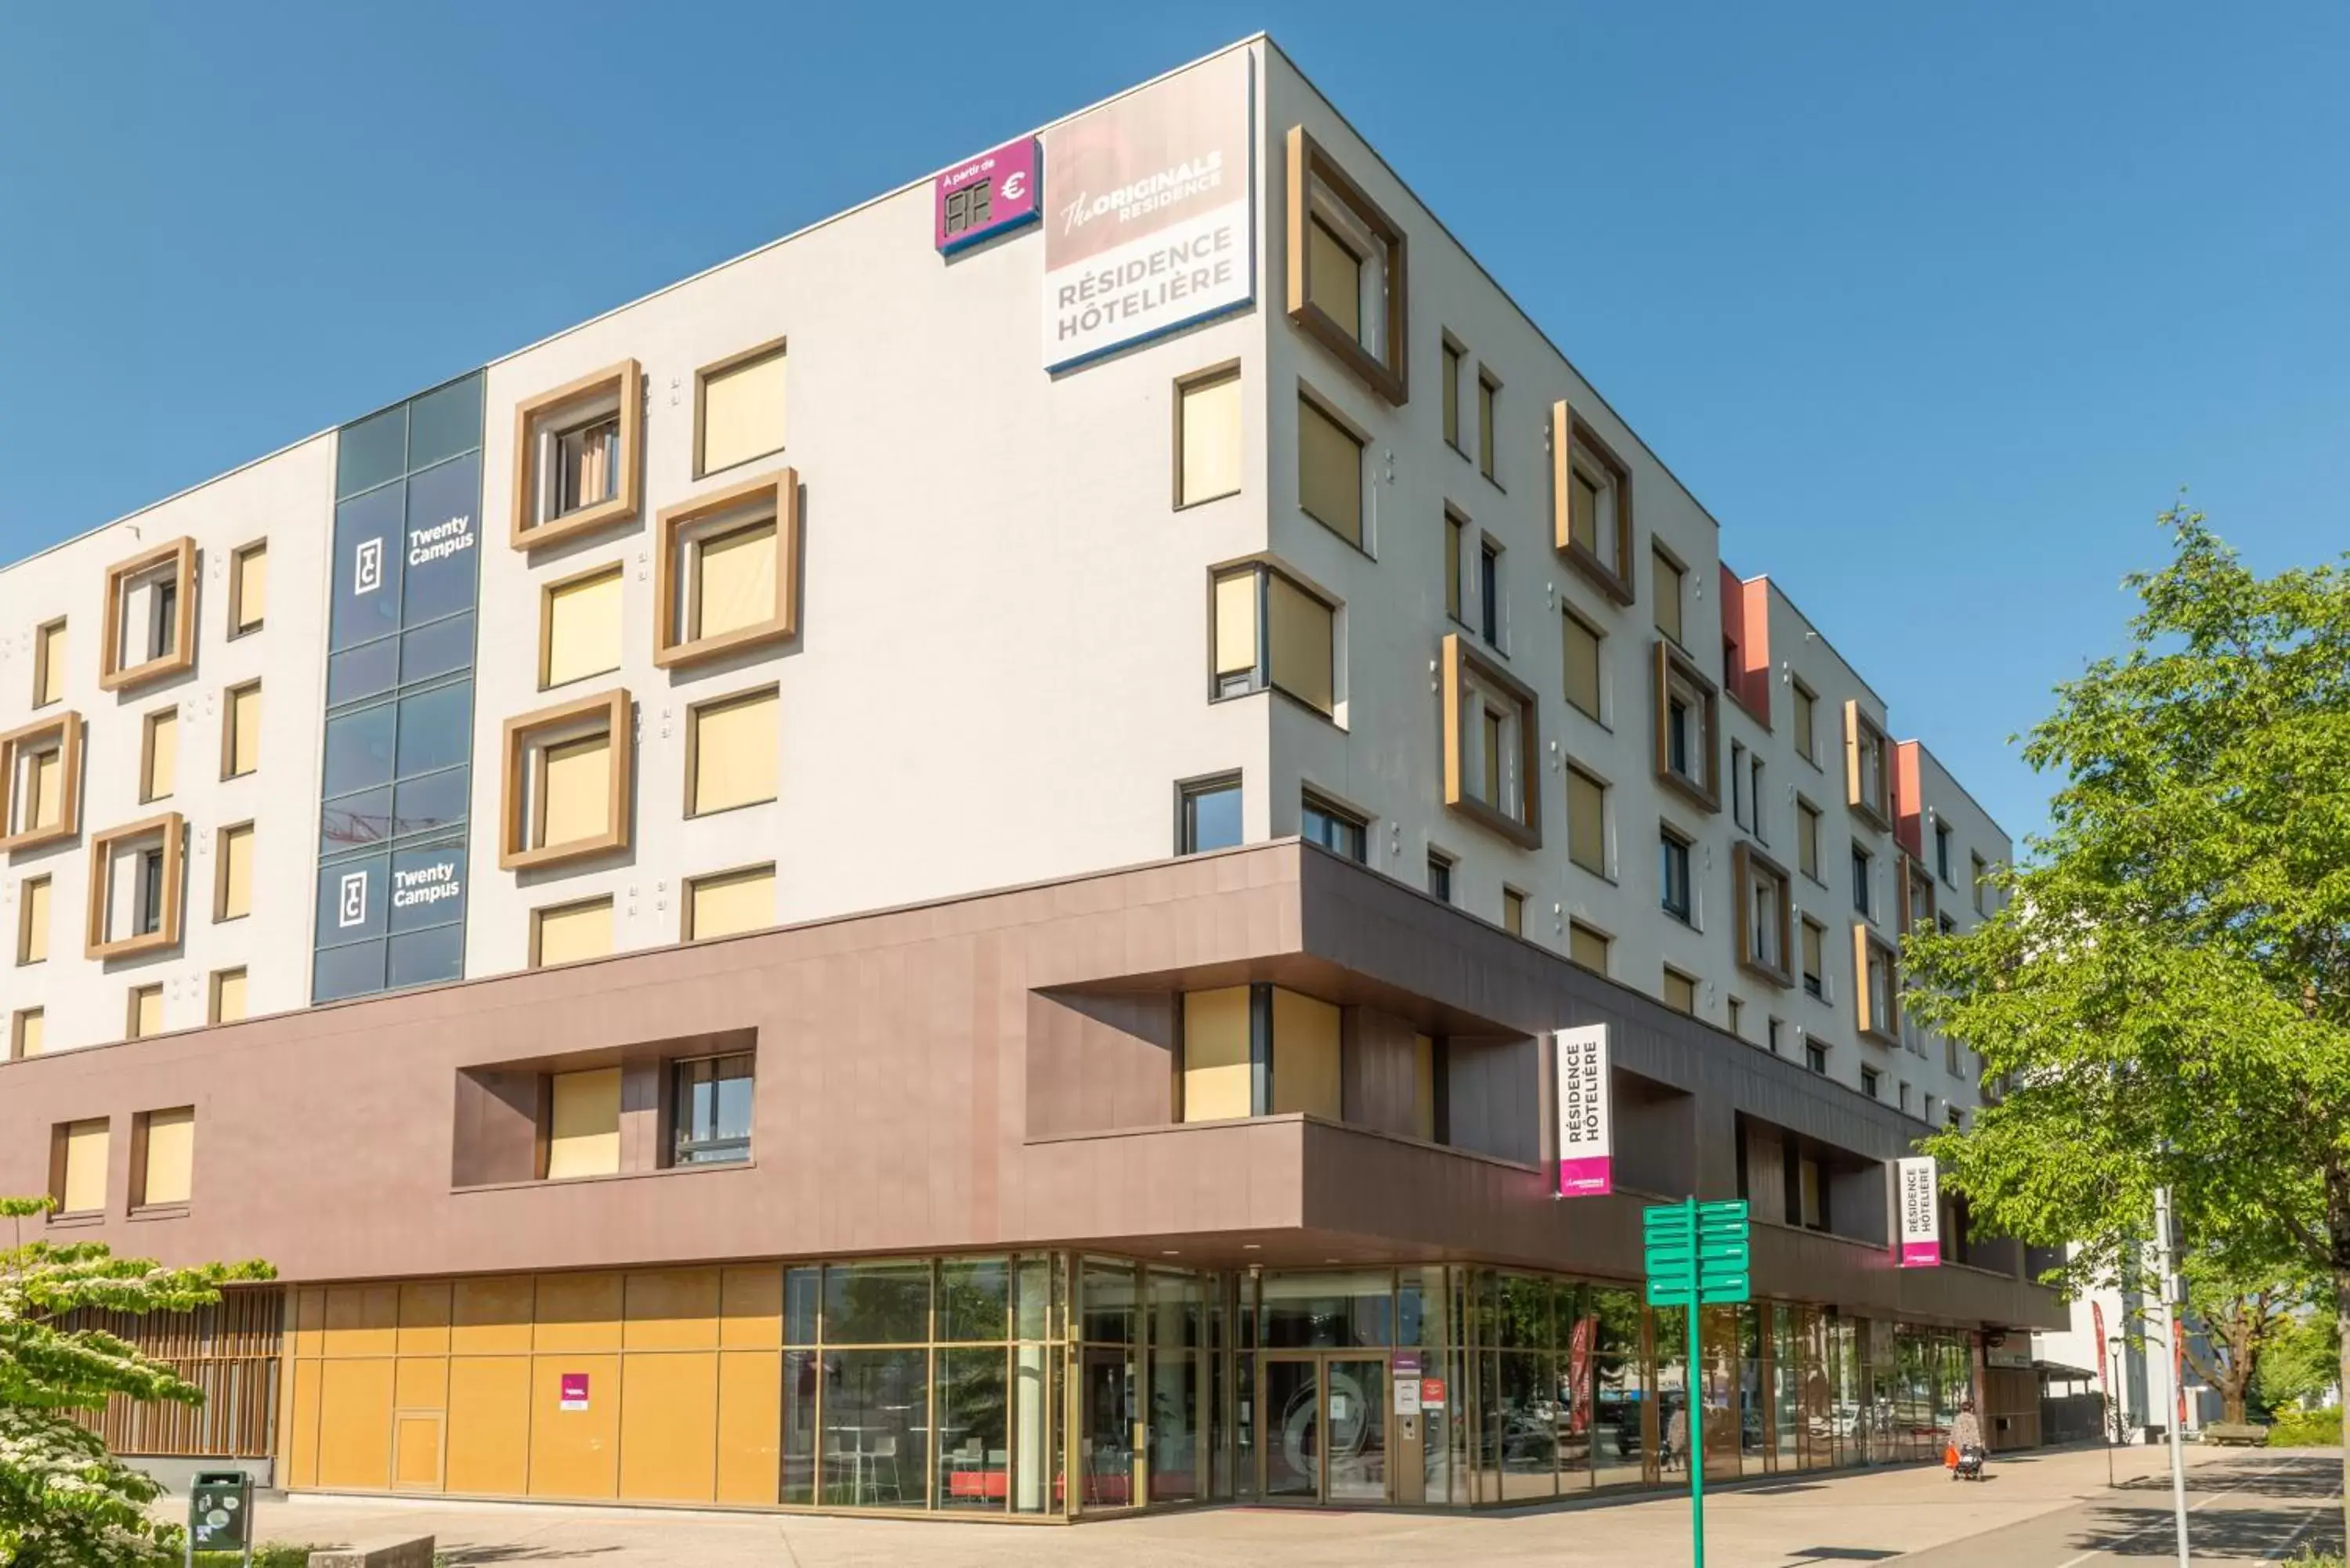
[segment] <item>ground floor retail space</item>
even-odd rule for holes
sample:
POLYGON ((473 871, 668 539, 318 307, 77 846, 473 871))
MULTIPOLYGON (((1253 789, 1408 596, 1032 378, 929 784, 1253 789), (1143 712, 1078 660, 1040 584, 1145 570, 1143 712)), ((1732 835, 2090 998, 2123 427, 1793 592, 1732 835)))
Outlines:
POLYGON ((295 1489, 919 1512, 1044 1521, 1228 1501, 1310 1506, 1515 1504, 1605 1488, 1682 1485, 1693 1457, 1721 1478, 1935 1458, 1980 1360, 1965 1332, 1849 1315, 1825 1303, 1771 1302, 1705 1310, 1694 1372, 1679 1314, 1646 1308, 1633 1285, 1476 1266, 1196 1270, 1127 1258, 1055 1251, 486 1277, 286 1289, 274 1444, 283 1483, 295 1489))

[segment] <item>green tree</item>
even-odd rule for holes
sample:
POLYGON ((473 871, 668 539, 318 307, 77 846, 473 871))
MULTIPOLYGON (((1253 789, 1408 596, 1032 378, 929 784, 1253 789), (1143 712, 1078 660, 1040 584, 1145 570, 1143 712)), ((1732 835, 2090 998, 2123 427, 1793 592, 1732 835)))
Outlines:
POLYGON ((54 1199, 0 1199, 0 1216, 16 1221, 16 1241, 0 1253, 0 1561, 16 1568, 90 1568, 94 1565, 163 1565, 180 1562, 181 1530, 150 1519, 145 1509, 159 1493, 152 1480, 120 1464, 71 1413, 101 1409, 110 1397, 202 1404, 202 1392, 114 1334, 69 1324, 68 1316, 84 1308, 123 1313, 183 1312, 217 1302, 224 1282, 272 1278, 275 1272, 261 1262, 165 1270, 148 1261, 115 1257, 103 1243, 22 1241, 22 1220, 53 1210, 54 1199))
POLYGON ((2329 1311, 2312 1311, 2294 1315, 2261 1362, 2254 1380, 2252 1399, 2272 1414, 2301 1406, 2337 1388, 2341 1374, 2340 1328, 2334 1315, 2329 1311))
POLYGON ((2189 1252, 2183 1266, 2189 1315, 2202 1331, 2203 1344, 2189 1334, 2183 1348, 2187 1361, 2221 1397, 2224 1422, 2243 1424, 2254 1386, 2273 1356, 2305 1315, 2314 1291, 2307 1272, 2263 1271, 2247 1274, 2230 1266, 2225 1252, 2197 1248, 2189 1252))
POLYGON ((2002 873, 2002 908, 1970 934, 1913 937, 1905 953, 1918 1017, 1969 1044, 2003 1095, 1966 1131, 1930 1141, 1981 1221, 2036 1244, 2082 1243, 2079 1272, 2116 1273, 2150 1227, 2152 1189, 2168 1183, 2190 1243, 2245 1276, 2302 1268, 2326 1282, 2336 1319, 2350 1323, 2350 570, 2333 564, 2258 576, 2192 513, 2165 514, 2174 554, 2163 569, 2126 579, 2140 600, 2126 649, 2059 688, 2055 711, 2027 737, 2023 756, 2057 781, 2046 835, 2033 841, 2024 866, 2002 873))

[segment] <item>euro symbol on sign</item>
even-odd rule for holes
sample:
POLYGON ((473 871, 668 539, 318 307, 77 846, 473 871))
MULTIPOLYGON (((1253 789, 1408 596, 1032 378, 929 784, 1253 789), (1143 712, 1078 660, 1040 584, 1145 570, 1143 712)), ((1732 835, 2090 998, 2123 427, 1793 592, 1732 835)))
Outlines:
POLYGON ((1017 201, 1024 195, 1025 181, 1025 171, 1015 171, 1005 179, 1003 187, 1003 194, 1007 200, 1017 201))

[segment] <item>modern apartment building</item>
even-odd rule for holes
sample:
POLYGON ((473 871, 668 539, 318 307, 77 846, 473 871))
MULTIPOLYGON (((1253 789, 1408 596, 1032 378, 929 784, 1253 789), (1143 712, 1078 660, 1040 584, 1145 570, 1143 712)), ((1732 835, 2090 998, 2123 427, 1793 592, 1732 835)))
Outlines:
POLYGON ((1901 1017, 1897 944, 1918 923, 1970 926, 2009 841, 1771 578, 1726 566, 1716 522, 1269 39, 1257 37, 0 572, 0 919, 11 935, 0 1185, 57 1196, 49 1231, 176 1261, 260 1254, 282 1271, 173 1342, 217 1391, 195 1429, 108 1414, 129 1451, 260 1459, 293 1487, 1071 1518, 1174 1501, 1494 1502, 1669 1478, 1676 1414, 1697 1406, 1710 1469, 1763 1471, 1930 1455, 1990 1337, 2064 1322, 2015 1250, 1944 1220, 1941 1268, 1894 1268, 1889 1162, 1977 1102, 1974 1064, 1901 1017), (1638 1293, 1639 1209, 1691 1193, 1752 1203, 1757 1303, 1711 1312, 1699 1370, 1638 1293), (1554 1033, 1606 1026, 1617 1191, 1560 1199, 1554 1033))

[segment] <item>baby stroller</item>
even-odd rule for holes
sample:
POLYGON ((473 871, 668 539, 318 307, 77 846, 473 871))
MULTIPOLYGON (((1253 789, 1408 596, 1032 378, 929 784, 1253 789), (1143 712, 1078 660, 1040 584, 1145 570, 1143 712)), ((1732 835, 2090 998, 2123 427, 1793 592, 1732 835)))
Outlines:
POLYGON ((1982 1479, 1986 1456, 1984 1449, 1979 1444, 1968 1443, 1958 1448, 1952 1469, 1952 1478, 1956 1480, 1978 1481, 1982 1479))

